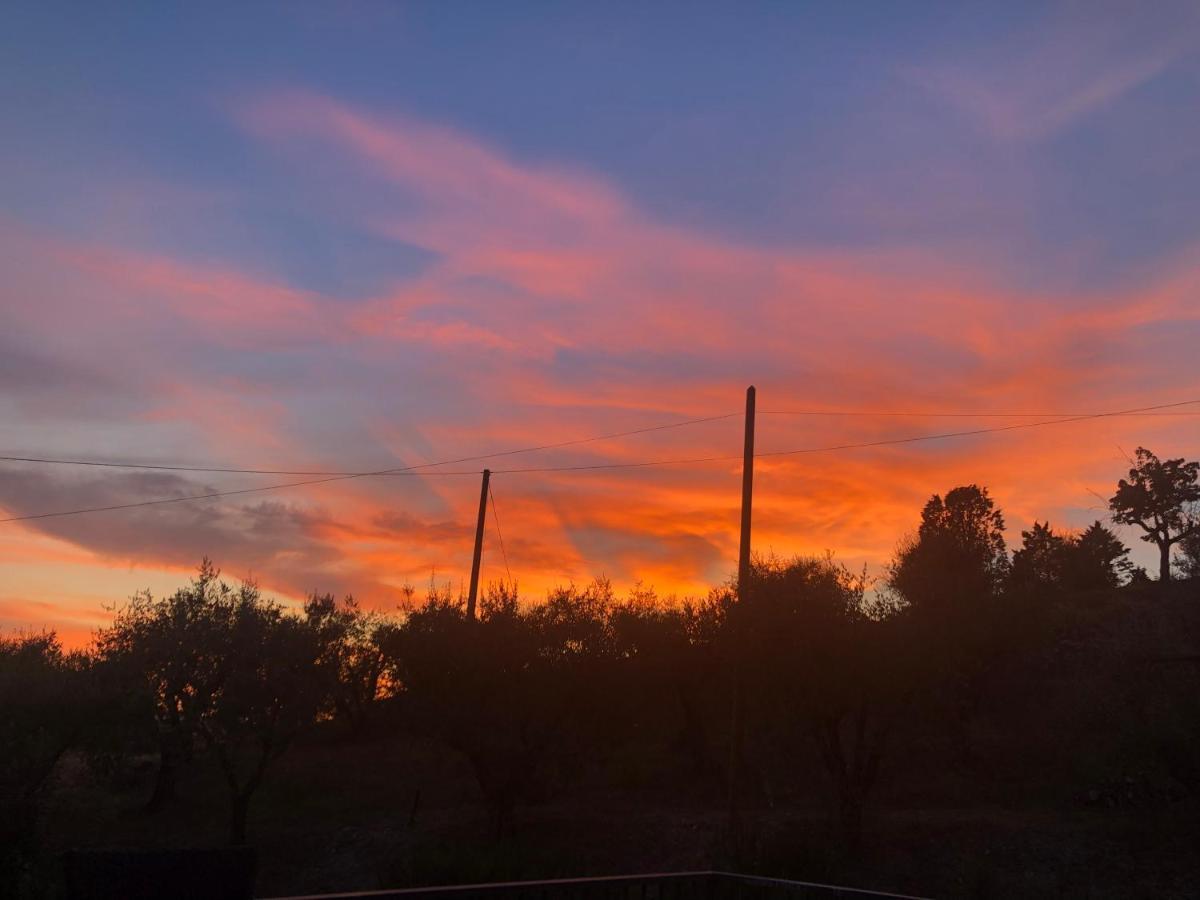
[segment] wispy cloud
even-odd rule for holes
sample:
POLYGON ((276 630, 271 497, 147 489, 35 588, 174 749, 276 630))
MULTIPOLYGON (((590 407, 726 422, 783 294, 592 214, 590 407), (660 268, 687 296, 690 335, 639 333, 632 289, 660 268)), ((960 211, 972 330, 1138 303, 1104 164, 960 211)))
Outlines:
POLYGON ((1089 9, 1085 18, 1047 11, 1038 24, 982 51, 972 48, 970 61, 932 63, 903 70, 903 77, 954 108, 992 138, 1005 142, 1034 142, 1052 138, 1102 110, 1162 75, 1177 59, 1196 50, 1200 36, 1200 21, 1195 6, 1161 7, 1154 15, 1131 6, 1116 15, 1114 9, 1089 9))

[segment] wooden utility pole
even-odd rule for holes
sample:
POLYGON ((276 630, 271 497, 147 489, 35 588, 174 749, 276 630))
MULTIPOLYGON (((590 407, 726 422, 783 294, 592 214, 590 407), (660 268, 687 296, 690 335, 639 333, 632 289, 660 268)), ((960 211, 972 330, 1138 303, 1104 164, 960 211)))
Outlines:
POLYGON ((730 754, 728 775, 729 831, 736 850, 740 832, 739 813, 745 727, 745 692, 742 669, 745 652, 745 625, 746 609, 740 608, 746 602, 750 587, 751 537, 755 413, 756 390, 754 386, 748 386, 746 394, 744 445, 740 537, 736 604, 739 608, 732 611, 731 620, 733 627, 733 689, 730 754))
POLYGON ((756 391, 754 386, 749 386, 746 393, 744 448, 738 580, 738 596, 739 602, 743 597, 743 592, 749 583, 751 546, 751 520, 753 477, 755 414, 756 391))
POLYGON ((474 620, 476 616, 476 610, 483 541, 487 504, 489 493, 490 469, 484 469, 482 473, 482 481, 470 583, 467 606, 467 615, 469 619, 474 620))

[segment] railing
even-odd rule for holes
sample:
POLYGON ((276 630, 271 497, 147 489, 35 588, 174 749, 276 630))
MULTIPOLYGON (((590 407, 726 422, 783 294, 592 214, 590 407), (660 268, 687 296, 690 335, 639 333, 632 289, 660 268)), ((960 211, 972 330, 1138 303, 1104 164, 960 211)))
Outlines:
POLYGON ((804 882, 710 871, 694 872, 427 887, 275 898, 275 900, 811 900, 890 898, 894 900, 921 900, 907 895, 804 882))

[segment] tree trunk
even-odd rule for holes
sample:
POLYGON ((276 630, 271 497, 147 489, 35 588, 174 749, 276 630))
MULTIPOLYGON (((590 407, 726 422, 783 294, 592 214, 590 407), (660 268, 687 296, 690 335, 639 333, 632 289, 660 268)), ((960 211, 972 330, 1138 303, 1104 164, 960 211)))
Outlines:
POLYGON ((160 743, 160 761, 152 794, 146 805, 146 812, 156 812, 175 800, 179 757, 174 741, 168 738, 161 738, 160 743))
POLYGON ((246 844, 248 810, 250 799, 250 793, 231 793, 230 845, 231 846, 242 846, 246 844))
POLYGON ((1171 544, 1167 542, 1159 542, 1160 556, 1160 565, 1159 580, 1163 585, 1171 581, 1171 544))

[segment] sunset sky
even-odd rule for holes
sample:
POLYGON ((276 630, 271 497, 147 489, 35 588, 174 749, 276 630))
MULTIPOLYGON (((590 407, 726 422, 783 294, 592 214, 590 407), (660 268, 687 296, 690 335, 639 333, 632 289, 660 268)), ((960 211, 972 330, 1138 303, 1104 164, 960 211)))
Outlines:
MULTIPOLYGON (((0 33, 0 454, 189 466, 355 471, 407 466, 739 412, 747 384, 758 386, 760 451, 812 448, 1012 424, 1030 419, 783 415, 796 412, 1090 413, 1200 400, 1200 5, 1050 4, 345 3, 104 5, 8 4, 0 33)), ((351 591, 370 607, 394 608, 402 587, 466 578, 479 493, 479 461, 444 467, 465 474, 365 478, 220 499, 0 524, 0 628, 53 627, 78 642, 135 590, 171 591, 206 554, 234 579, 252 574, 275 597, 351 591)), ((930 494, 964 483, 986 484, 1005 513, 1012 544, 1036 517, 1075 529, 1105 515, 1105 501, 1139 443, 1164 456, 1200 457, 1200 405, 1189 414, 1122 417, 930 442, 760 459, 756 470, 755 549, 837 555, 878 573, 930 494)), ((701 592, 736 569, 740 463, 497 474, 492 483, 510 567, 526 594, 605 573, 622 589, 640 579, 667 593, 701 592)), ((289 482, 282 476, 89 468, 0 463, 0 518, 289 482)), ((496 469, 738 455, 742 422, 735 418, 492 460, 496 469)), ((484 578, 506 572, 495 530, 487 532, 484 578)))

